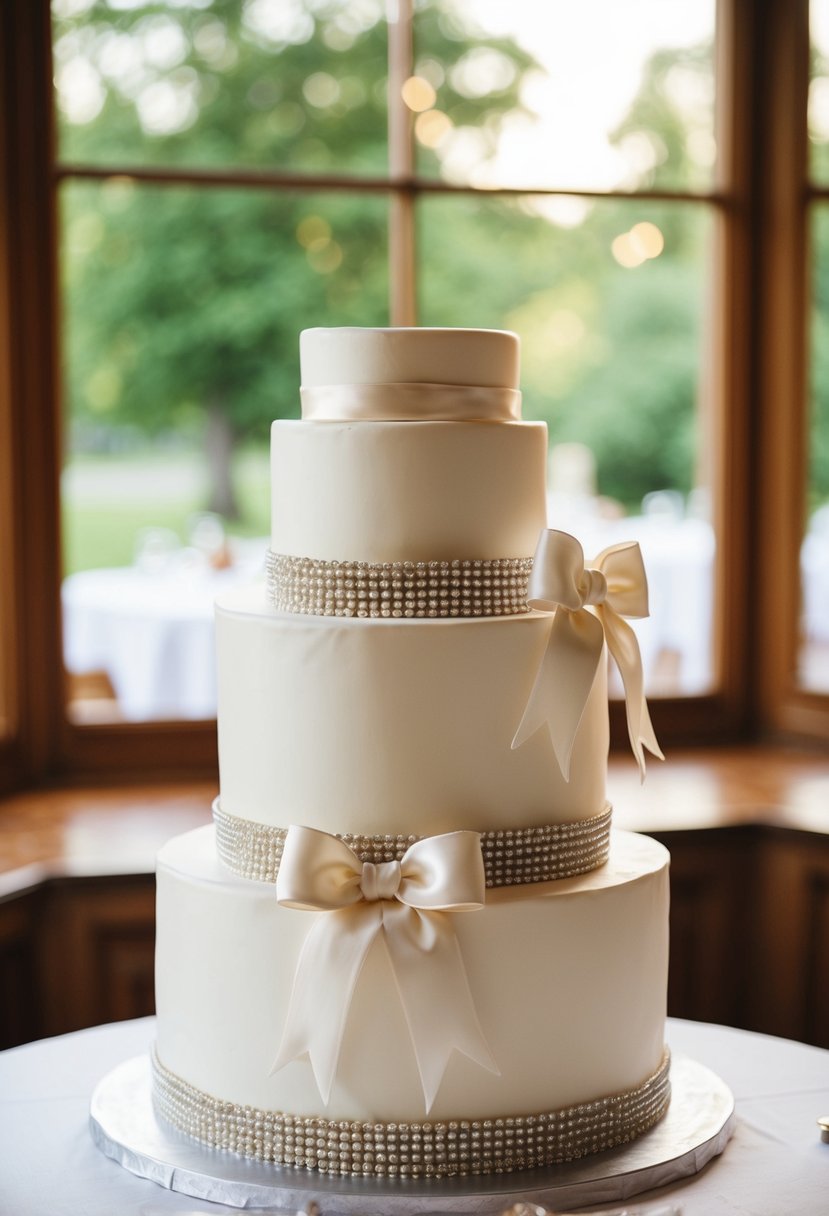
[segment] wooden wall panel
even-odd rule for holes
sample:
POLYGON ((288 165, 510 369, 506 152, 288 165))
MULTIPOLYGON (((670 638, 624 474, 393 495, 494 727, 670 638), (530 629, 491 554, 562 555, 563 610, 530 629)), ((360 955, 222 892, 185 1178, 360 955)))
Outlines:
POLYGON ((751 935, 746 936, 744 911, 752 883, 753 833, 745 828, 712 832, 692 832, 656 834, 671 852, 670 958, 668 1008, 672 1016, 737 1025, 742 1024, 747 1014, 745 1004, 748 963, 744 943, 751 935))
POLYGON ((824 865, 819 873, 810 865, 807 880, 807 947, 805 960, 804 1025, 806 1040, 829 1049, 829 859, 824 859, 824 865))
POLYGON ((0 1047, 10 1047, 41 1037, 38 995, 35 968, 35 956, 37 893, 28 893, 12 901, 0 902, 0 1047))
POLYGON ((45 894, 39 945, 39 974, 43 1022, 46 1034, 58 1034, 100 1023, 154 1013, 153 976, 155 898, 154 879, 148 876, 130 876, 121 878, 65 880, 52 884, 45 894))
POLYGON ((755 897, 751 903, 750 939, 752 943, 745 1024, 756 1030, 829 1047, 829 837, 774 830, 759 833, 755 882, 755 897))

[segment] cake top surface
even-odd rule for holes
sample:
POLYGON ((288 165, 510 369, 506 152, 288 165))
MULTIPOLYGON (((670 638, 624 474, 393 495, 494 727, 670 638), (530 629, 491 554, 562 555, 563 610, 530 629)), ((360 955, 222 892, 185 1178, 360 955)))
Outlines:
POLYGON ((497 330, 411 327, 405 328, 309 328, 299 335, 302 386, 417 384, 423 383, 517 389, 519 381, 519 339, 513 332, 497 330))

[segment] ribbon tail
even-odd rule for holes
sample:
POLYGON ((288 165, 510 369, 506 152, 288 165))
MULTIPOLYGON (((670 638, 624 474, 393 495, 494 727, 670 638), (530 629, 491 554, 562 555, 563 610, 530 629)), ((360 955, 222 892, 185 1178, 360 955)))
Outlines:
POLYGON ((303 944, 297 966, 282 1038, 269 1076, 294 1060, 307 1054, 322 1101, 327 1105, 336 1071, 348 1012, 357 980, 372 943, 383 924, 379 904, 360 903, 333 911, 319 913, 303 944))
POLYGON ((570 611, 558 607, 553 617, 548 642, 527 705, 511 746, 514 750, 531 737, 542 724, 547 724, 556 758, 564 778, 569 781, 572 750, 601 657, 604 639, 601 623, 587 610, 570 611))
POLYGON ((617 663, 625 691, 626 716, 631 747, 639 768, 640 778, 643 782, 646 769, 644 747, 659 759, 665 759, 655 735, 644 692, 644 677, 638 641, 632 627, 614 611, 603 606, 599 610, 601 614, 609 651, 617 663))
POLYGON ((433 1104, 453 1051, 457 1050, 488 1071, 501 1075, 480 1025, 457 938, 450 915, 437 911, 422 911, 399 903, 383 908, 384 936, 409 1029, 428 1114, 433 1104))
MULTIPOLYGON (((657 740, 650 716, 647 701, 643 697, 642 708, 642 714, 640 723, 639 734, 641 742, 653 756, 664 761, 665 756, 657 740)), ((644 779, 644 762, 640 770, 640 774, 644 779)))

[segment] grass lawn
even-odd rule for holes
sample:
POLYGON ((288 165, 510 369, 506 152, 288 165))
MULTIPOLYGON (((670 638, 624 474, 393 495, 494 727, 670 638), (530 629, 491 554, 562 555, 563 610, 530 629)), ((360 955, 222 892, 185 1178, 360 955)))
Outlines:
MULTIPOLYGON (((160 527, 172 530, 183 545, 188 543, 189 520, 205 509, 207 498, 203 461, 198 454, 175 455, 150 453, 128 457, 76 457, 69 462, 62 481, 62 515, 64 572, 132 564, 138 536, 143 528, 160 527)), ((234 459, 234 476, 241 509, 241 519, 225 524, 230 536, 267 536, 269 532, 269 468, 267 449, 244 449, 234 459)))

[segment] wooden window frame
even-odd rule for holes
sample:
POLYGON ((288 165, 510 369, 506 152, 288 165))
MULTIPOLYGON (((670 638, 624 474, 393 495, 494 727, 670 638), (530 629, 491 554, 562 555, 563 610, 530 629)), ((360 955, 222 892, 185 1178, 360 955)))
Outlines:
POLYGON ((770 5, 763 46, 770 89, 758 104, 765 104, 763 119, 767 142, 767 167, 762 224, 762 246, 758 249, 760 329, 767 337, 758 357, 757 476, 755 501, 759 520, 753 599, 762 605, 758 620, 758 653, 764 655, 756 691, 761 722, 775 732, 826 738, 829 734, 829 697, 806 691, 797 684, 798 617, 800 606, 799 552, 806 520, 806 491, 808 462, 809 340, 811 297, 809 225, 814 203, 829 200, 829 188, 810 183, 806 116, 809 78, 809 17, 807 0, 770 5))
MULTIPOLYGON (((745 740, 772 734, 829 735, 829 697, 799 691, 794 682, 799 584, 797 561, 804 519, 807 207, 805 106, 808 56, 808 0, 719 0, 717 21, 718 178, 708 194, 650 191, 623 198, 697 200, 715 209, 716 250, 710 384, 717 535, 715 628, 716 694, 655 700, 651 705, 657 732, 669 744, 745 740)), ((113 172, 146 182, 366 191, 389 197, 390 312, 393 325, 416 322, 415 212, 422 195, 480 192, 416 176, 410 116, 402 106, 389 108, 389 176, 372 178, 275 172, 101 168, 57 164, 55 158, 49 0, 6 0, 0 8, 0 102, 4 121, 0 135, 0 586, 4 589, 0 611, 0 721, 7 723, 0 744, 0 787, 130 777, 215 773, 215 723, 198 722, 74 725, 67 720, 61 646, 59 481, 61 446, 56 200, 59 181, 71 177, 105 178, 113 172)), ((396 97, 412 63, 412 0, 398 0, 397 20, 389 25, 389 84, 396 97)), ((621 706, 612 706, 613 739, 624 737, 621 706)), ((519 195, 546 191, 502 190, 483 194, 519 195)), ((591 197, 618 198, 619 193, 572 192, 591 197)))

